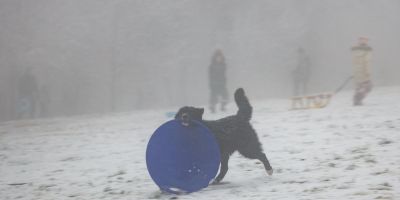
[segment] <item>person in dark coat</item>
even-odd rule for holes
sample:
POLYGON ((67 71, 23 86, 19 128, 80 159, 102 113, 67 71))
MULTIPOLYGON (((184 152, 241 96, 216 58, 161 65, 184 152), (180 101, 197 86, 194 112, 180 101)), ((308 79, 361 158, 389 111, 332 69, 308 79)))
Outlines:
POLYGON ((36 78, 32 73, 31 69, 29 68, 28 67, 20 78, 18 84, 18 91, 17 96, 18 94, 17 105, 17 118, 20 119, 29 118, 33 118, 36 116, 36 112, 38 95, 38 85, 36 79, 36 78))
POLYGON ((295 70, 293 72, 293 85, 294 83, 293 90, 293 95, 296 96, 303 95, 307 93, 307 88, 309 80, 310 74, 310 64, 311 66, 310 60, 304 49, 300 47, 298 50, 298 57, 297 66, 295 70))
POLYGON ((218 49, 218 51, 217 49, 212 57, 211 63, 209 67, 209 76, 210 98, 210 109, 212 113, 216 112, 216 107, 219 102, 221 107, 220 106, 221 111, 225 111, 225 107, 227 103, 228 99, 228 93, 226 83, 227 82, 226 77, 226 65, 225 58, 222 52, 222 50, 218 49))

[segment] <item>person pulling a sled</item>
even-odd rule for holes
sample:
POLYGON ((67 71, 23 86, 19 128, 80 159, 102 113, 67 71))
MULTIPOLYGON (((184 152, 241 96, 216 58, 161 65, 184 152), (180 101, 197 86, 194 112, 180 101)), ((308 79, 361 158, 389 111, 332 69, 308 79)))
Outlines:
POLYGON ((368 44, 368 38, 364 37, 360 37, 357 45, 351 48, 352 53, 353 71, 353 75, 355 86, 355 92, 353 98, 353 106, 359 106, 363 104, 363 100, 372 89, 372 85, 370 71, 370 59, 372 48, 368 44))

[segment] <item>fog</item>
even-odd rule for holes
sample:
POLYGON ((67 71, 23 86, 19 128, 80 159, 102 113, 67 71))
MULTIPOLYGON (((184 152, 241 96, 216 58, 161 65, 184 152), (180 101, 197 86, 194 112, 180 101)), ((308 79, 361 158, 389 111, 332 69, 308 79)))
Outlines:
POLYGON ((230 99, 235 88, 244 87, 252 99, 287 98, 292 95, 292 72, 296 65, 298 48, 302 46, 310 57, 311 67, 309 93, 315 93, 335 90, 348 77, 352 75, 351 56, 350 49, 360 36, 368 37, 373 50, 371 63, 372 79, 375 86, 382 86, 400 84, 398 51, 400 53, 400 0, 255 0, 249 1, 231 0, 74 0, 0 0, 0 121, 17 119, 18 85, 23 73, 29 68, 38 85, 37 98, 45 100, 46 114, 34 117, 51 117, 98 113, 121 112, 146 109, 172 108, 184 105, 207 105, 209 97, 208 70, 213 52, 217 49, 222 49, 227 62, 227 83, 230 99))

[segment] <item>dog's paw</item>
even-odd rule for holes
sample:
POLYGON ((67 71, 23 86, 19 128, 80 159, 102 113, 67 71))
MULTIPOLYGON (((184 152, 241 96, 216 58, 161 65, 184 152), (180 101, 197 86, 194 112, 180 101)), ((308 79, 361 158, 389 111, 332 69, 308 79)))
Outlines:
POLYGON ((268 175, 272 175, 273 173, 273 169, 269 170, 267 170, 268 175))
POLYGON ((221 181, 217 180, 213 180, 211 183, 211 185, 220 185, 221 183, 221 181))
POLYGON ((210 185, 218 185, 220 182, 213 180, 215 181, 212 181, 210 185))

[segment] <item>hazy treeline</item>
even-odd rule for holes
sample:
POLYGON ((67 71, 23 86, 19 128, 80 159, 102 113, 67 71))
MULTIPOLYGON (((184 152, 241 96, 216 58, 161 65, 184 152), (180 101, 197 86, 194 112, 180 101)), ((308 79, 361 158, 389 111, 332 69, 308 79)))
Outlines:
POLYGON ((396 0, 279 0, 253 0, 249 1, 233 0, 188 0, 184 1, 162 0, 0 0, 0 121, 15 119, 15 113, 19 80, 26 68, 31 68, 39 86, 38 98, 47 98, 47 117, 152 108, 171 107, 185 104, 196 105, 206 104, 208 99, 207 68, 215 48, 221 48, 226 56, 228 69, 228 86, 231 93, 238 86, 246 87, 253 98, 286 97, 291 94, 291 72, 296 65, 296 50, 302 45, 311 57, 312 67, 310 86, 311 92, 331 91, 351 74, 350 48, 359 36, 369 36, 374 51, 372 65, 375 85, 399 84, 399 62, 396 56, 400 49, 400 1, 396 0))

